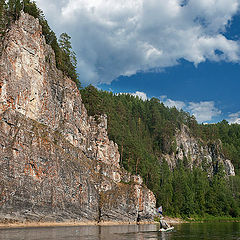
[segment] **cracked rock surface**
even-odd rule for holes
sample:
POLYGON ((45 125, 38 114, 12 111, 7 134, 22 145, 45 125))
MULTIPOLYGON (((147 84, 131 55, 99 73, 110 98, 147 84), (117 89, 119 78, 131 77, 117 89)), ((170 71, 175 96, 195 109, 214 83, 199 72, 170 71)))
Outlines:
POLYGON ((107 116, 101 116, 98 122, 88 116, 75 83, 65 76, 56 68, 54 52, 46 43, 38 20, 27 14, 22 13, 20 18, 7 33, 3 46, 3 50, 0 60, 0 220, 29 221, 43 221, 90 220, 97 221, 101 220, 110 221, 136 221, 139 212, 142 220, 151 220, 155 213, 156 200, 152 192, 142 185, 142 179, 132 176, 119 166, 119 156, 118 145, 108 139, 107 130, 107 116))
POLYGON ((208 172, 208 176, 212 176, 218 169, 219 164, 223 164, 225 172, 227 176, 235 176, 235 172, 234 167, 231 161, 225 158, 222 152, 222 144, 220 141, 212 143, 208 143, 208 144, 201 142, 201 139, 198 139, 192 136, 189 129, 186 125, 182 125, 181 129, 177 131, 176 136, 176 140, 175 144, 176 150, 171 154, 166 154, 163 156, 167 161, 169 166, 173 169, 177 164, 178 160, 184 161, 184 159, 188 161, 188 164, 191 169, 195 166, 199 167, 208 172))

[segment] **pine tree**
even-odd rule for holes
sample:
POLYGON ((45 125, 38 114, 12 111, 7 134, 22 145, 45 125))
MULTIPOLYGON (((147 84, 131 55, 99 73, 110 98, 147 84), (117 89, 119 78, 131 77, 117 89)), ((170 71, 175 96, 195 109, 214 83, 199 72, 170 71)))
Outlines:
POLYGON ((43 24, 41 23, 44 19, 46 21, 43 15, 43 12, 39 9, 34 1, 28 0, 23 0, 22 3, 22 8, 24 12, 29 14, 36 18, 38 18, 40 21, 41 26, 43 24))
POLYGON ((1 24, 3 20, 2 20, 6 12, 6 5, 5 0, 0 0, 0 18, 1 22, 0 22, 1 24))
POLYGON ((61 69, 64 73, 65 74, 73 80, 75 81, 79 89, 81 87, 78 79, 78 75, 76 71, 77 65, 77 60, 75 52, 72 50, 71 41, 70 42, 71 38, 67 33, 62 33, 60 36, 58 43, 59 42, 60 49, 62 50, 61 55, 59 58, 59 65, 61 69))
POLYGON ((62 50, 69 56, 70 56, 72 48, 70 40, 72 38, 66 33, 62 33, 60 36, 59 41, 59 45, 62 50))
POLYGON ((16 0, 15 5, 15 20, 17 20, 20 16, 20 12, 22 9, 22 5, 20 0, 16 0))
POLYGON ((0 0, 0 56, 2 52, 2 43, 4 38, 7 25, 7 20, 6 16, 7 8, 5 1, 6 0, 0 0))
POLYGON ((5 28, 6 22, 5 23, 6 19, 5 20, 6 12, 6 5, 5 0, 0 0, 0 32, 1 30, 0 34, 2 34, 5 28))
POLYGON ((18 19, 20 15, 20 11, 22 10, 22 5, 20 0, 9 0, 8 3, 8 11, 9 23, 18 19))

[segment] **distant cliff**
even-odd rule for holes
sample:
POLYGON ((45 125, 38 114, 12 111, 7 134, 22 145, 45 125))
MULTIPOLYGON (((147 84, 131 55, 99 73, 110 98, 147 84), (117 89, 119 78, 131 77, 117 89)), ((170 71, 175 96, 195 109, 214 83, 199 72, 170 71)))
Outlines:
POLYGON ((175 137, 176 140, 172 142, 175 148, 171 154, 163 154, 163 158, 167 161, 169 166, 173 169, 177 164, 178 159, 182 161, 187 161, 189 168, 197 167, 201 168, 208 173, 208 176, 213 176, 218 170, 219 165, 222 164, 224 168, 225 174, 228 176, 235 176, 235 171, 232 162, 225 157, 222 152, 222 144, 220 140, 217 142, 206 144, 199 138, 193 137, 189 129, 186 125, 182 125, 180 130, 177 130, 175 137))
POLYGON ((144 186, 140 177, 131 175, 119 165, 120 156, 117 144, 109 140, 107 130, 107 117, 103 115, 96 123, 93 117, 88 116, 79 92, 74 82, 67 78, 56 68, 54 52, 46 43, 38 20, 27 14, 22 13, 19 19, 6 34, 0 59, 0 190, 0 220, 35 221, 93 220, 100 221, 135 221, 139 215, 142 220, 151 220, 155 213, 156 201, 153 193, 144 186))

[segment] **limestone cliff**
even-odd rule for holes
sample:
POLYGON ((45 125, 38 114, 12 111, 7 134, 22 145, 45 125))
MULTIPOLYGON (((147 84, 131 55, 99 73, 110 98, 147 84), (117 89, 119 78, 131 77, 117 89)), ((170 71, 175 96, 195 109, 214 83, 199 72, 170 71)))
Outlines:
POLYGON ((178 160, 186 161, 190 168, 193 168, 193 166, 198 166, 207 171, 209 176, 212 176, 214 172, 218 171, 219 164, 223 164, 226 175, 231 176, 235 176, 234 167, 230 160, 226 159, 222 153, 221 144, 220 140, 218 142, 206 144, 200 139, 198 139, 191 134, 189 129, 187 126, 183 125, 180 130, 177 130, 175 137, 176 137, 176 141, 172 143, 175 147, 175 151, 171 154, 164 154, 162 158, 166 159, 170 168, 174 168, 176 165, 178 160))
POLYGON ((132 176, 119 166, 119 157, 118 146, 107 138, 107 116, 102 116, 98 124, 93 118, 88 116, 75 83, 66 77, 56 68, 54 52, 46 43, 38 20, 27 14, 22 13, 20 18, 7 33, 3 45, 3 50, 0 60, 0 193, 0 219, 46 221, 55 220, 59 221, 70 220, 106 220, 135 221, 140 213, 141 219, 151 219, 155 212, 156 201, 152 192, 142 185, 141 177, 132 176))

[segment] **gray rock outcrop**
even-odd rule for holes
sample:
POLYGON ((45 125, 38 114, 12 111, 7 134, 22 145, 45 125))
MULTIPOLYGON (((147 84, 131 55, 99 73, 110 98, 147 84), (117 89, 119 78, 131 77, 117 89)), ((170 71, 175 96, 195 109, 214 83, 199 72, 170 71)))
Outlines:
POLYGON ((54 52, 46 43, 38 20, 27 14, 22 13, 20 18, 7 33, 3 45, 3 50, 0 60, 0 186, 0 220, 26 221, 56 221, 77 220, 84 221, 88 220, 99 221, 136 221, 139 212, 141 212, 141 219, 151 220, 155 212, 156 201, 153 193, 144 186, 140 177, 134 177, 119 166, 119 154, 117 144, 109 140, 107 133, 107 117, 103 115, 97 123, 93 117, 88 116, 75 83, 65 76, 56 68, 54 52))
POLYGON ((220 140, 218 142, 206 144, 200 139, 198 139, 191 135, 190 131, 188 127, 184 125, 182 125, 181 129, 177 131, 176 136, 176 141, 171 144, 175 144, 175 151, 171 154, 164 154, 163 157, 167 161, 170 168, 173 169, 176 165, 178 160, 182 161, 186 160, 188 165, 191 169, 195 166, 200 167, 204 170, 207 171, 209 176, 212 176, 217 170, 219 164, 223 165, 226 175, 231 176, 235 176, 234 167, 230 160, 226 159, 222 153, 222 148, 220 140))

